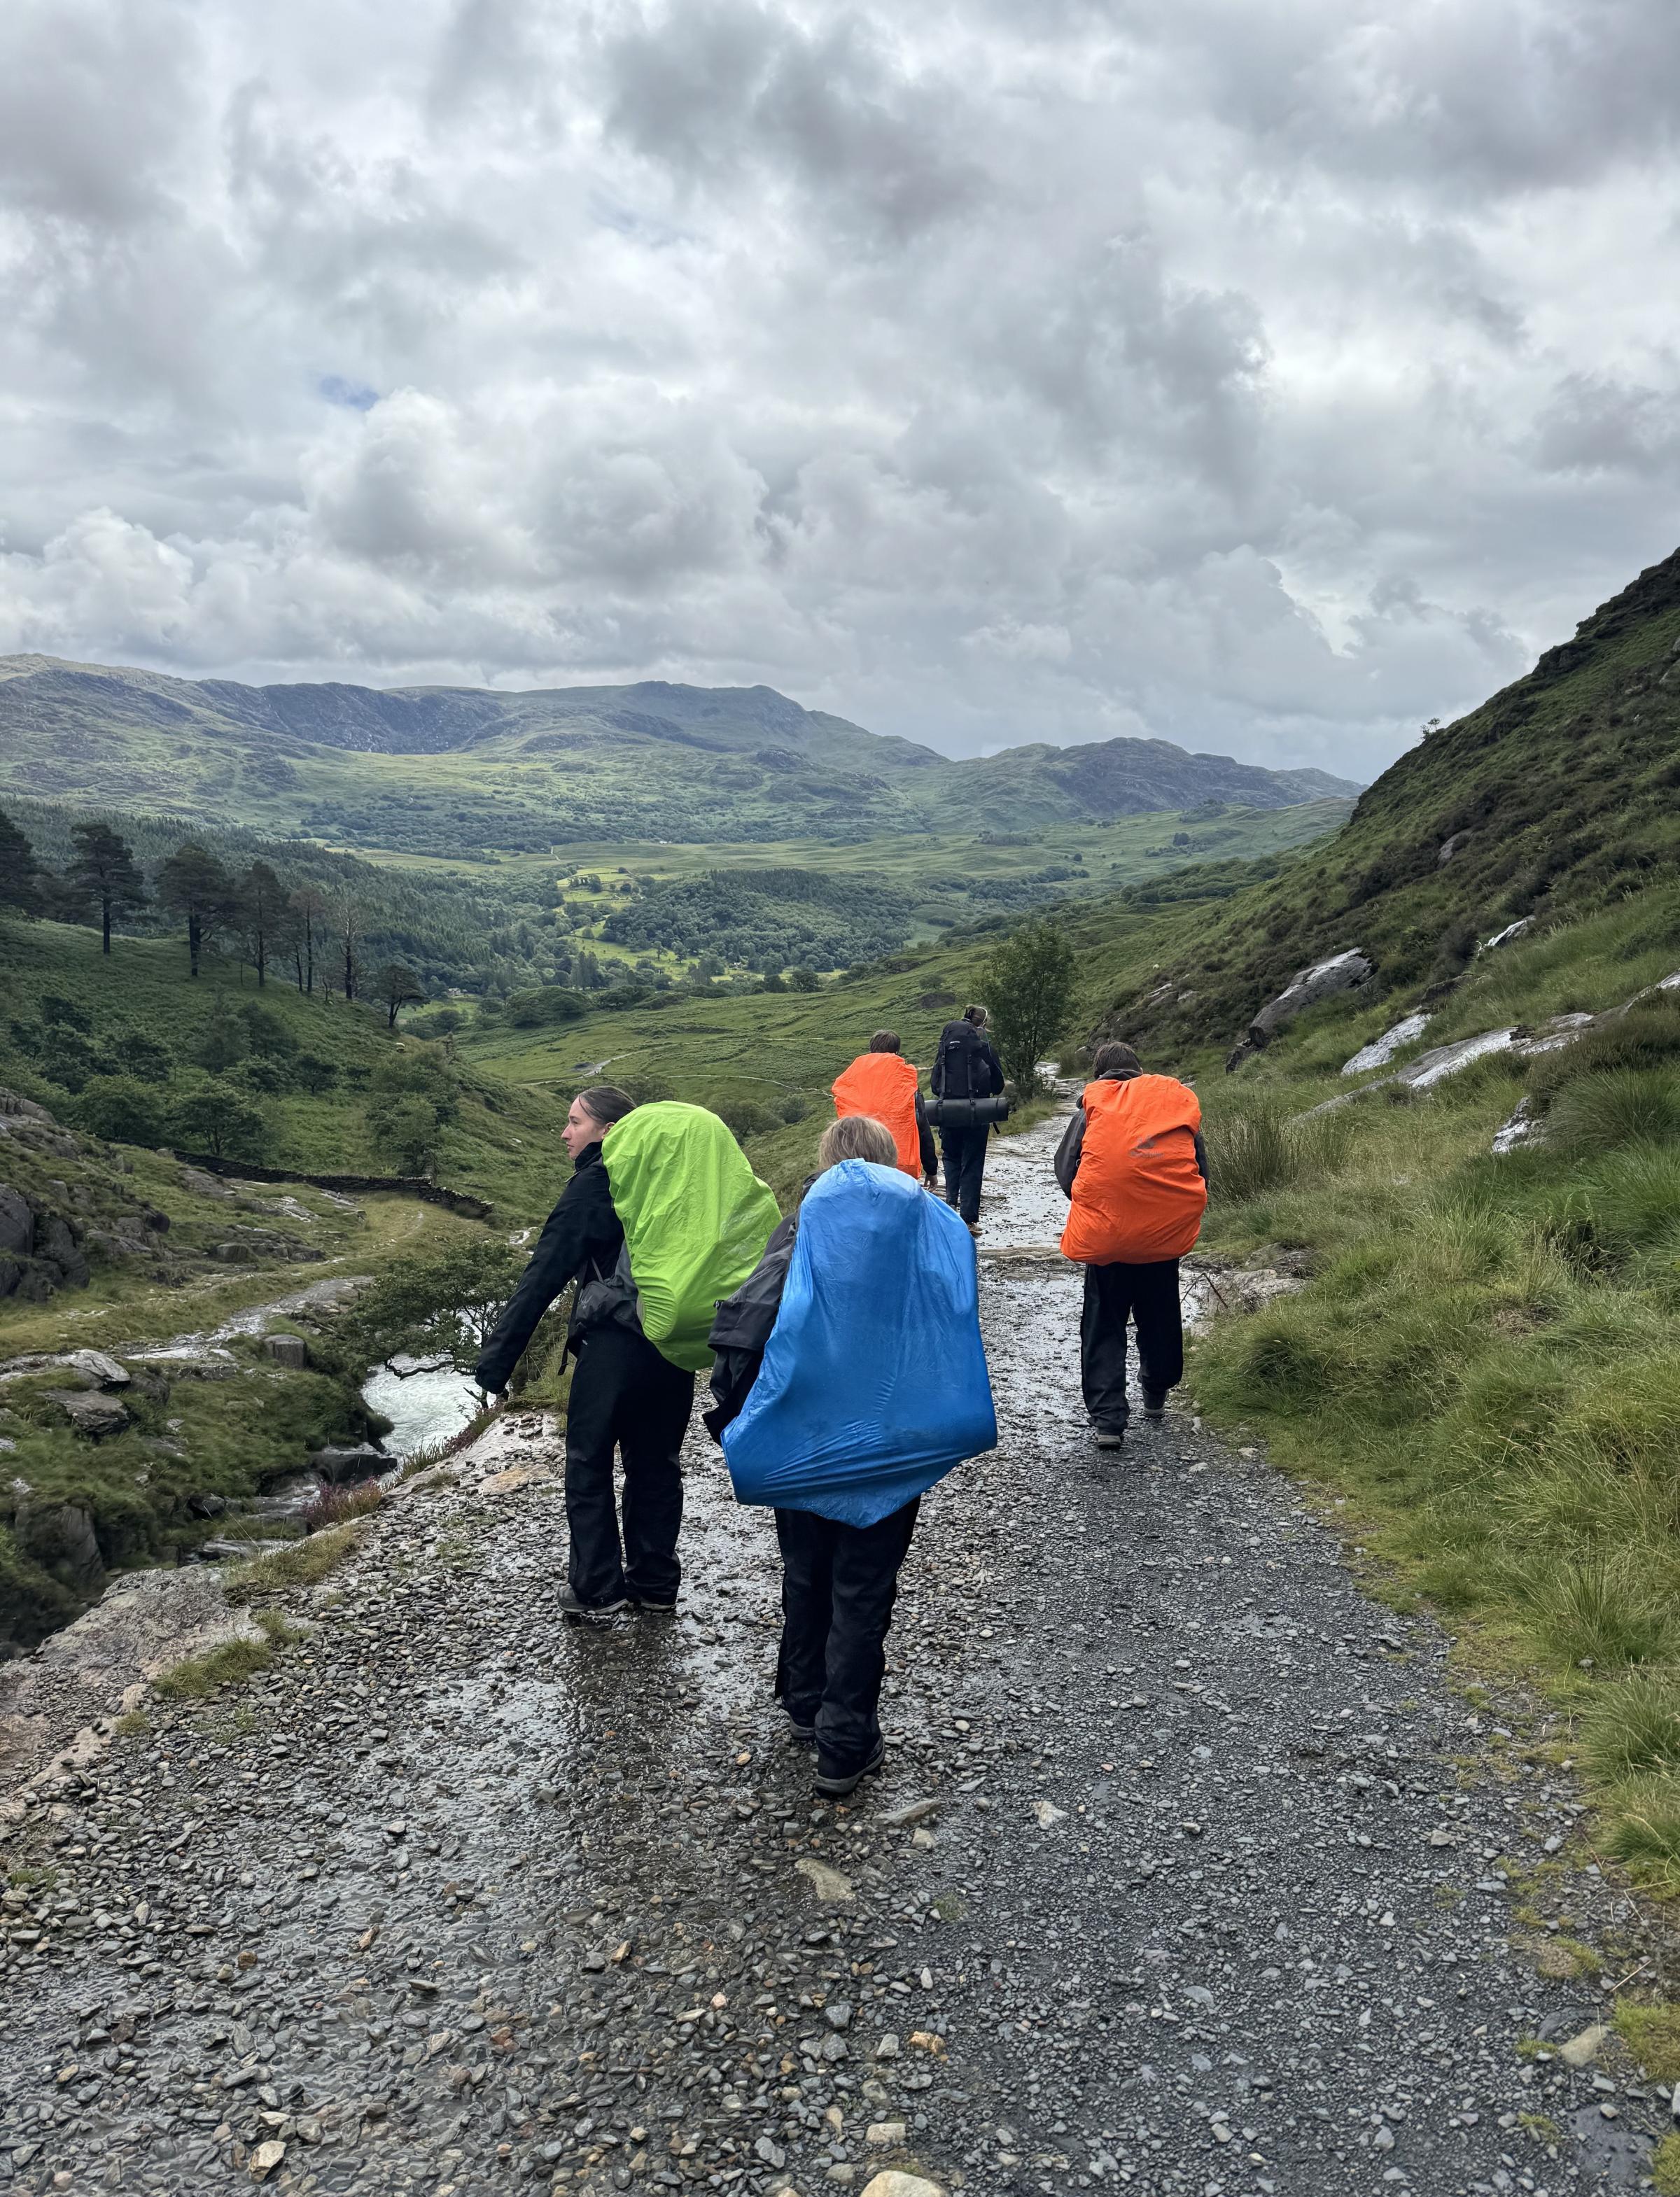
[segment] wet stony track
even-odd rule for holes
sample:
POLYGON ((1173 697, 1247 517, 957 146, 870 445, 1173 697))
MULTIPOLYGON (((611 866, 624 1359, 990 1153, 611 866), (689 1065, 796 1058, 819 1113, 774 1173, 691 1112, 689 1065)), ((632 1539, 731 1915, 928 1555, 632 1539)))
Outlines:
MULTIPOLYGON (((860 2189, 877 2165, 902 2164, 981 2196, 1117 2188, 1213 2196, 1636 2188, 1666 2107, 1599 2063, 1576 2072, 1523 2040, 1562 2040, 1596 2017, 1596 1987, 1537 1975, 1547 1931, 1516 1921, 1520 1875, 1542 1911, 1601 1941, 1629 1922, 1614 1890, 1572 1859, 1573 1795, 1448 1684, 1441 1636, 1361 1597, 1330 1537, 1259 1458, 1231 1455, 1177 1412, 1112 1458, 1090 1449, 1076 1401, 1076 1278, 1047 1264, 989 1262, 985 1307, 1003 1441, 930 1498, 905 1575, 886 1705, 890 1765, 851 1808, 820 1807, 771 1699, 777 1585, 768 1519, 737 1510, 704 1437, 692 1442, 683 1611, 580 1632, 555 1613, 565 1528, 554 1439, 535 1418, 504 1420, 457 1469, 390 1504, 356 1565, 293 1609, 315 1629, 268 1674, 206 1703, 169 1707, 34 1805, 4 1849, 14 1882, 0 1970, 0 2188, 362 2191, 860 2189)), ((1044 1241, 1036 1220, 1009 1235, 1008 1185, 1032 1174, 1013 1154, 987 1229, 991 1242, 1044 1241)))

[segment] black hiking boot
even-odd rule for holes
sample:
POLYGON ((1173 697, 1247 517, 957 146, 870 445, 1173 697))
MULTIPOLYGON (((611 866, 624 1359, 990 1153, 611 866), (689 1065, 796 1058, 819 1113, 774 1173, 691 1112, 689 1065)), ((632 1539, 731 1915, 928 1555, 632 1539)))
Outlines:
POLYGON ((847 1773, 833 1773, 823 1770, 820 1756, 818 1771, 814 1782, 817 1791, 829 1798, 842 1799, 851 1795, 865 1777, 878 1774, 883 1766, 885 1756, 884 1740, 878 1742, 872 1757, 857 1771, 847 1773))
POLYGON ((1124 1445, 1124 1429, 1096 1428, 1094 1431, 1094 1443, 1097 1449, 1107 1451, 1119 1451, 1124 1445))
POLYGON ((558 1597, 559 1605, 564 1617, 572 1621, 600 1621, 629 1607, 628 1597, 623 1596, 603 1603, 587 1604, 580 1601, 568 1584, 560 1589, 558 1597))
POLYGON ((814 1722, 802 1723, 790 1715, 787 1728, 790 1739, 794 1744, 808 1745, 814 1743, 816 1733, 814 1722))
POLYGON ((1146 1389, 1144 1393, 1143 1406, 1144 1416, 1151 1421, 1159 1422, 1164 1418, 1167 1398, 1165 1391, 1157 1394, 1146 1389))

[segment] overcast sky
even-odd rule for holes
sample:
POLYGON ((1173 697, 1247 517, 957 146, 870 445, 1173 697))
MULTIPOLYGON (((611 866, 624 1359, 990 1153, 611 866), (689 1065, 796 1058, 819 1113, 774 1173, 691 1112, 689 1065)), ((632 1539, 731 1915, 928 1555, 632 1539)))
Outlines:
POLYGON ((1259 761, 1372 775, 1431 717, 1470 706, 1680 538, 1679 8, 1673 0, 960 0, 905 5, 609 0, 5 0, 0 34, 0 646, 203 675, 536 685, 647 677, 773 684, 802 701, 957 751, 1142 732, 1259 761))

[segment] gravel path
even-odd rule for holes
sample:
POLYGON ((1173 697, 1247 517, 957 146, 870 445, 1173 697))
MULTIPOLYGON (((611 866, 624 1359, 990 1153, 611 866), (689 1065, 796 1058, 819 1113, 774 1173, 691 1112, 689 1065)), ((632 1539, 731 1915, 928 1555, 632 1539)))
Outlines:
MULTIPOLYGON (((820 1806, 771 1700, 777 1584, 768 1519, 736 1509, 704 1437, 692 1443, 683 1612, 577 1632, 553 1609, 564 1533, 556 1442, 536 1417, 504 1419, 462 1462, 390 1504, 356 1565, 291 1607, 315 1629, 270 1672, 208 1702, 169 1706, 38 1801, 9 1836, 0 1986, 0 2189, 396 2191, 834 2191, 896 2164, 981 2197, 1099 2188, 1229 2197, 1637 2188, 1666 2108, 1604 2056, 1577 2071, 1550 2049, 1598 2018, 1603 1985, 1538 1974, 1632 1927, 1620 1896, 1570 1854, 1577 1807, 1567 1784, 1452 1690, 1441 1635, 1363 1598, 1330 1538, 1256 1456, 1230 1454, 1178 1410, 1113 1459, 1090 1448, 1077 1404, 1076 1277, 1046 1261, 988 1260, 984 1301, 1003 1441, 926 1503, 891 1643, 889 1772, 848 1809, 820 1806)), ((1038 1180, 1060 1127, 1016 1139, 994 1169, 986 1245, 1044 1244, 1056 1216, 1038 1180)))

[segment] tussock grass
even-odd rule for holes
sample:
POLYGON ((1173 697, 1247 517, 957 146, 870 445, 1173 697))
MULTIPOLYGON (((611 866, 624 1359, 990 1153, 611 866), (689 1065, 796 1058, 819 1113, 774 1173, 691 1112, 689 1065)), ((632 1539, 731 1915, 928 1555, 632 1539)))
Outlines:
POLYGON ((1244 1110, 1223 1113, 1211 1118, 1206 1133, 1211 1193, 1237 1203, 1335 1174, 1349 1146, 1353 1126, 1345 1110, 1296 1119, 1289 1118, 1277 1103, 1260 1101, 1244 1110))
POLYGON ((230 1600, 243 1603, 259 1594, 317 1585, 361 1549, 365 1537, 352 1525, 348 1524, 312 1533, 304 1539, 274 1549, 240 1567, 227 1581, 226 1591, 230 1600))
POLYGON ((303 1638, 303 1629, 292 1624, 277 1612, 265 1610, 257 1614, 256 1620, 264 1637, 255 1640, 241 1637, 177 1664, 152 1680, 154 1691, 165 1700, 205 1699, 226 1686, 238 1684, 272 1665, 281 1647, 303 1638))
POLYGON ((1624 1999, 1616 2009, 1615 2028, 1651 2080, 1666 2084, 1680 2082, 1680 2005, 1637 2003, 1624 1999))

